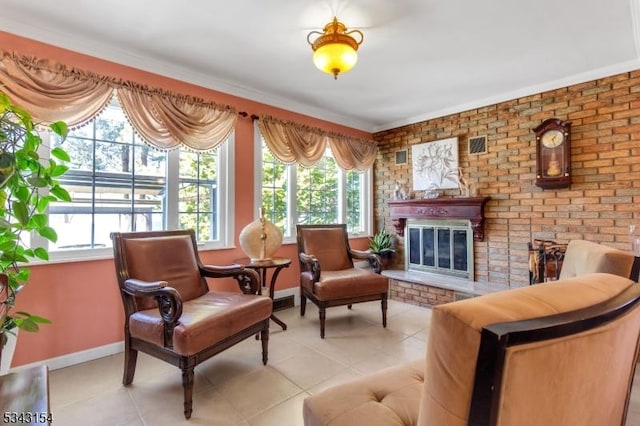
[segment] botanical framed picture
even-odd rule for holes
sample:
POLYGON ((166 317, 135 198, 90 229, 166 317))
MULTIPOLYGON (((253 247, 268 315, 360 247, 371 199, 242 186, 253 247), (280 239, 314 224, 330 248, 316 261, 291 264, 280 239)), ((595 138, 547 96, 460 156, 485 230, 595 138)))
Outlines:
POLYGON ((395 165, 402 165, 407 163, 408 161, 408 150, 404 149, 395 152, 395 165))
POLYGON ((415 145, 413 145, 411 153, 412 157, 413 190, 438 189, 449 189, 458 188, 458 170, 459 166, 458 153, 458 137, 454 137, 415 145))

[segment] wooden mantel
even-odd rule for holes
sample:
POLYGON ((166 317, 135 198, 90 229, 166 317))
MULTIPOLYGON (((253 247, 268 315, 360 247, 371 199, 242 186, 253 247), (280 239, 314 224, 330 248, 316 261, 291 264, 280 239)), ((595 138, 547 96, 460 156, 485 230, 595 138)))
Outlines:
POLYGON ((390 208, 392 221, 398 235, 403 236, 407 218, 428 219, 461 219, 470 221, 475 241, 483 241, 484 237, 484 206, 491 197, 438 197, 440 198, 426 199, 392 200, 388 201, 390 208))

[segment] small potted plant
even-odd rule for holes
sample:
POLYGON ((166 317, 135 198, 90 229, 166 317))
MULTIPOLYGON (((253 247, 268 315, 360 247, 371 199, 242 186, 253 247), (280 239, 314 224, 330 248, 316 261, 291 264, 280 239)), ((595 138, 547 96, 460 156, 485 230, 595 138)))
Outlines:
MULTIPOLYGON (((50 151, 51 157, 45 160, 39 156, 43 142, 37 130, 37 125, 27 111, 13 104, 7 95, 0 90, 0 355, 9 335, 15 335, 17 329, 37 332, 39 324, 48 323, 47 319, 23 311, 12 312, 18 293, 29 280, 31 269, 23 267, 32 259, 49 260, 48 251, 42 247, 32 248, 23 240, 22 236, 33 232, 52 242, 57 241, 57 234, 48 224, 47 208, 50 202, 59 201, 71 201, 69 193, 59 185, 58 180, 69 168, 60 162, 69 161, 69 156, 62 148, 57 147, 50 151)), ((66 137, 67 127, 64 122, 55 122, 48 126, 51 131, 62 137, 66 137)))
POLYGON ((384 229, 382 229, 372 236, 369 241, 369 250, 374 253, 380 256, 382 264, 382 269, 388 269, 389 266, 395 253, 395 237, 384 229))

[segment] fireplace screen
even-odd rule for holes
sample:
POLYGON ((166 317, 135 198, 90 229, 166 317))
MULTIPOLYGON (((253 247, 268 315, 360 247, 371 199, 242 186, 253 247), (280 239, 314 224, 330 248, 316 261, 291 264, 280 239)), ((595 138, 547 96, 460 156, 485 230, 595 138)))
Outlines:
POLYGON ((407 255, 406 260, 408 270, 433 272, 467 278, 473 277, 473 238, 470 223, 466 221, 432 220, 434 221, 418 221, 408 222, 406 236, 407 255))

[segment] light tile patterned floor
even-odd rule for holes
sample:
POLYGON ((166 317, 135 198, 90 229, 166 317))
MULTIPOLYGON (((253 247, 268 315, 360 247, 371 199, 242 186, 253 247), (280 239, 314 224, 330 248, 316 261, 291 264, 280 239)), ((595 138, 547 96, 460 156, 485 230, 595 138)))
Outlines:
MULTIPOLYGON (((177 368, 140 353, 134 384, 125 388, 121 384, 123 358, 121 354, 50 372, 50 393, 55 426, 99 426, 226 425, 289 426, 302 425, 302 401, 306 396, 346 380, 406 361, 424 357, 426 346, 425 342, 431 310, 390 300, 388 328, 382 328, 379 301, 354 305, 351 311, 344 307, 330 308, 327 314, 326 339, 320 339, 317 310, 313 304, 308 304, 306 316, 301 318, 297 308, 278 312, 278 316, 290 326, 284 333, 274 322, 271 327, 269 362, 265 368, 260 362, 260 343, 251 338, 196 367, 193 416, 190 421, 183 420, 181 376, 177 368)), ((635 383, 627 426, 640 425, 640 384, 635 383)))

